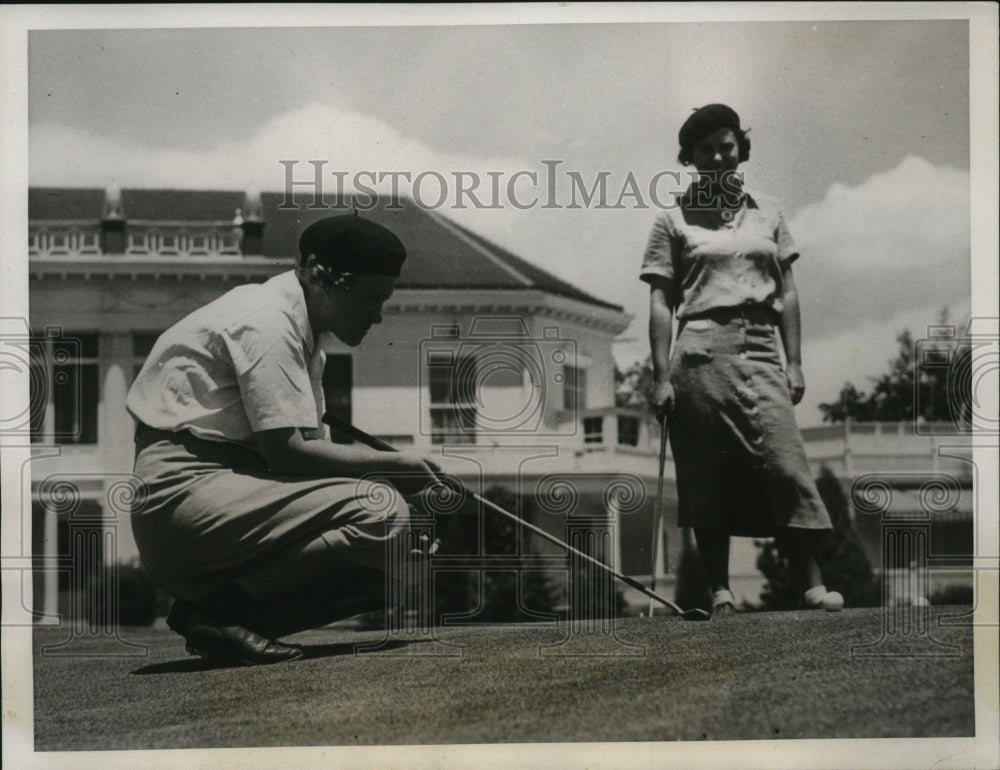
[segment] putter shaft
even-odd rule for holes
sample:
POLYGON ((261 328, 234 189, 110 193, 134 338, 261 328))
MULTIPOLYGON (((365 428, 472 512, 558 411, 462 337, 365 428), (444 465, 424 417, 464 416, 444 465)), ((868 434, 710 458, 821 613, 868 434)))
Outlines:
MULTIPOLYGON (((597 559, 574 547, 536 526, 464 487, 465 492, 478 502, 493 511, 517 523, 551 543, 583 559, 654 600, 658 601, 685 619, 707 619, 708 615, 701 610, 684 611, 678 605, 654 592, 637 581, 615 570, 597 559)), ((324 423, 374 449, 381 451, 394 452, 399 451, 387 443, 369 434, 328 414, 323 417, 324 423)))
MULTIPOLYGON (((667 429, 666 418, 664 417, 661 424, 661 431, 658 461, 658 479, 651 546, 651 591, 656 592, 657 562, 662 527, 664 475, 667 438, 667 429)), ((653 614, 653 606, 651 601, 649 609, 650 618, 653 614)), ((664 558, 669 558, 666 553, 664 558)))

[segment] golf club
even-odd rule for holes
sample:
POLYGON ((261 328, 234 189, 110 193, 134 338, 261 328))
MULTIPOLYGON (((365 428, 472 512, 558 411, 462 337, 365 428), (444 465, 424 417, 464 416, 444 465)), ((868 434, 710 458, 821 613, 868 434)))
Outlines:
MULTIPOLYGON (((577 549, 545 531, 475 493, 463 486, 461 490, 482 505, 499 514, 515 522, 551 543, 583 559, 654 600, 668 607, 684 620, 701 621, 712 619, 710 614, 699 608, 684 610, 673 602, 655 593, 637 581, 617 571, 595 558, 577 549)), ((323 418, 323 422, 332 428, 376 450, 392 452, 398 451, 389 444, 327 413, 323 418)))
MULTIPOLYGON (((662 526, 664 474, 668 433, 666 415, 661 420, 661 430, 658 463, 658 475, 657 496, 653 524, 651 552, 651 582, 650 591, 656 593, 657 563, 662 526)), ((653 616, 654 606, 652 598, 649 605, 649 617, 653 616)), ((665 559, 669 558, 667 554, 663 554, 665 559)))

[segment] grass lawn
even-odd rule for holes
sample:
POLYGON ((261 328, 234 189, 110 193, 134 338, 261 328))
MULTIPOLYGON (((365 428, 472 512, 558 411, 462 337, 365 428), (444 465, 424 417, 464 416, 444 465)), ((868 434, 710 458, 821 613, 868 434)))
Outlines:
POLYGON ((39 653, 43 645, 57 645, 69 635, 65 629, 36 629, 34 636, 35 750, 66 750, 466 743, 926 737, 965 737, 974 735, 973 642, 971 628, 937 628, 933 618, 966 609, 933 607, 931 628, 934 641, 955 646, 951 657, 919 657, 933 648, 921 638, 897 645, 900 634, 889 634, 876 657, 854 657, 851 646, 871 644, 883 639, 884 619, 881 609, 852 609, 841 612, 748 613, 704 623, 667 618, 618 620, 614 637, 600 633, 569 637, 567 627, 438 628, 436 643, 417 636, 401 638, 372 653, 355 654, 355 645, 383 640, 384 632, 332 627, 290 637, 308 649, 304 660, 270 667, 218 668, 186 655, 180 638, 163 629, 123 629, 122 639, 149 647, 143 656, 96 657, 123 650, 108 638, 79 638, 65 657, 39 653))

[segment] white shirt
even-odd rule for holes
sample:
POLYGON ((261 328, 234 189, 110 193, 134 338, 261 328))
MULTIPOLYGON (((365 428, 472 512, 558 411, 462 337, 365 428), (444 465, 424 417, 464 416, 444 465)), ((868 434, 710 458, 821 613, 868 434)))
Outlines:
POLYGON ((322 378, 325 356, 311 329, 302 290, 294 271, 285 272, 261 284, 239 286, 181 320, 160 336, 127 395, 126 408, 133 418, 151 427, 171 431, 187 430, 204 439, 235 442, 255 447, 253 432, 290 427, 311 431, 322 430, 321 418, 324 408, 322 378))

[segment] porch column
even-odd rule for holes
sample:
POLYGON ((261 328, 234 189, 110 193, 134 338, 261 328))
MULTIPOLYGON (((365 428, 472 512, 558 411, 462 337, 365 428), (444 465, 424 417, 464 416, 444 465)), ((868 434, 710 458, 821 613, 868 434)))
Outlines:
MULTIPOLYGON (((101 360, 103 375, 99 429, 99 443, 102 469, 115 473, 128 473, 132 468, 134 456, 133 434, 135 425, 125 409, 126 396, 132 380, 132 344, 130 332, 112 332, 102 334, 100 341, 101 360)), ((119 526, 125 521, 119 521, 115 527, 117 552, 104 554, 108 562, 128 563, 138 559, 138 551, 129 526, 119 526)))

